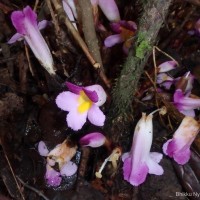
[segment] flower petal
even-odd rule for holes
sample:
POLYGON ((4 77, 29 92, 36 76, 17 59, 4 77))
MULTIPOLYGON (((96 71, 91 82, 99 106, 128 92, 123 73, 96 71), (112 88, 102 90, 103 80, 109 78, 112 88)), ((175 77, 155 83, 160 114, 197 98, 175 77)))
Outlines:
POLYGON ((60 177, 60 173, 56 171, 51 167, 47 164, 46 167, 46 171, 45 178, 48 184, 51 186, 57 187, 58 186, 61 184, 62 178, 60 177))
POLYGON ((162 167, 156 162, 152 159, 150 158, 149 160, 148 158, 147 165, 149 169, 149 173, 152 174, 158 175, 162 175, 164 171, 162 167))
POLYGON ((129 157, 130 157, 130 152, 125 152, 127 153, 123 153, 122 156, 122 161, 124 162, 125 159, 129 157))
POLYGON ((182 165, 186 164, 189 160, 190 158, 191 152, 189 148, 182 151, 179 151, 173 155, 174 160, 179 164, 182 165))
POLYGON ((87 89, 83 88, 83 90, 87 96, 92 102, 97 103, 98 101, 98 96, 96 91, 91 91, 87 89))
POLYGON ((62 1, 64 10, 69 19, 72 23, 77 30, 76 22, 75 24, 74 20, 75 21, 74 15, 72 11, 70 6, 69 6, 67 2, 66 4, 66 0, 64 0, 62 1))
POLYGON ((98 132, 93 132, 95 133, 90 133, 82 137, 79 141, 80 145, 85 146, 89 146, 94 148, 102 146, 105 142, 106 141, 106 137, 102 134, 98 132))
POLYGON ((70 91, 76 94, 77 94, 81 93, 79 92, 84 88, 73 84, 69 82, 66 82, 66 85, 70 91))
POLYGON ((66 91, 68 92, 63 92, 59 94, 56 98, 56 103, 59 108, 65 111, 69 111, 67 112, 74 110, 76 110, 78 106, 78 95, 71 93, 73 92, 66 91))
POLYGON ((169 90, 174 82, 175 81, 165 81, 161 83, 160 86, 162 86, 166 89, 169 90))
POLYGON ((71 161, 68 162, 62 166, 62 167, 60 171, 61 175, 64 176, 70 176, 74 175, 77 171, 78 168, 76 164, 71 161))
POLYGON ((76 8, 75 1, 73 0, 64 0, 67 1, 67 2, 71 9, 75 18, 77 19, 78 17, 76 8))
POLYGON ((177 64, 177 62, 172 60, 173 61, 167 61, 159 65, 158 68, 159 73, 167 72, 176 68, 177 64))
POLYGON ((99 6, 104 14, 106 16, 108 20, 112 22, 113 21, 118 21, 120 20, 120 16, 118 8, 116 4, 115 0, 99 0, 99 3, 98 1, 99 6))
POLYGON ((85 87, 86 90, 95 91, 97 93, 98 97, 98 101, 94 103, 96 104, 94 105, 101 106, 106 102, 106 100, 107 96, 105 91, 102 86, 98 85, 91 85, 93 86, 89 86, 85 87))
POLYGON ((31 23, 36 29, 37 27, 37 16, 36 12, 33 11, 30 6, 26 6, 23 10, 24 16, 25 14, 25 19, 29 21, 29 23, 31 23))
POLYGON ((193 110, 181 110, 179 109, 180 112, 186 116, 195 117, 195 111, 193 110))
POLYGON ((185 96, 184 95, 182 91, 183 90, 177 89, 174 94, 174 98, 173 99, 176 107, 181 110, 191 110, 196 109, 200 107, 200 98, 196 99, 197 98, 192 98, 185 96))
POLYGON ((45 20, 43 20, 39 22, 38 25, 39 30, 41 30, 47 27, 49 23, 49 21, 45 20))
POLYGON ((128 157, 124 162, 123 169, 124 175, 124 179, 128 181, 128 182, 134 186, 137 186, 143 183, 145 180, 149 170, 147 165, 145 164, 147 163, 140 163, 140 165, 136 165, 138 166, 136 168, 132 168, 131 161, 130 157, 129 159, 128 157))
POLYGON ((88 114, 88 118, 91 123, 97 126, 103 126, 105 121, 105 116, 98 106, 94 105, 91 105, 93 106, 89 109, 88 114))
POLYGON ((163 154, 156 152, 150 152, 150 155, 149 155, 151 159, 157 163, 159 163, 163 157, 163 154))
POLYGON ((74 130, 75 131, 77 131, 81 129, 85 123, 87 118, 87 112, 81 113, 80 113, 77 111, 70 111, 68 115, 67 116, 67 120, 66 118, 68 126, 74 130))
POLYGON ((46 145, 43 141, 40 141, 38 145, 38 151, 41 156, 47 156, 49 152, 49 151, 46 145))
POLYGON ((172 139, 168 139, 170 140, 166 140, 168 141, 164 143, 163 148, 162 148, 165 155, 168 155, 168 152, 167 151, 169 143, 173 140, 172 139))
POLYGON ((174 81, 174 78, 173 78, 169 76, 165 73, 160 73, 159 75, 158 73, 157 80, 158 85, 159 84, 165 81, 174 81))
POLYGON ((19 33, 16 33, 16 35, 15 33, 7 43, 9 44, 16 43, 14 42, 19 41, 23 39, 23 35, 19 33))
POLYGON ((16 28, 17 32, 24 35, 25 33, 26 35, 26 30, 24 26, 25 15, 24 14, 22 11, 14 11, 13 13, 12 11, 11 18, 12 22, 14 27, 16 28))
POLYGON ((111 47, 119 43, 122 43, 123 41, 123 40, 120 34, 116 34, 114 35, 108 36, 104 41, 104 45, 107 47, 111 47))

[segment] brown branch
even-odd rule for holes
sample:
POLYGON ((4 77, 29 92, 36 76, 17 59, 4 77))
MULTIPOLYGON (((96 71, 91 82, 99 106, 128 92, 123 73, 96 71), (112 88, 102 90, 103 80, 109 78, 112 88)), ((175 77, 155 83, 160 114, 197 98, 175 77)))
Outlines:
POLYGON ((95 24, 93 15, 92 8, 90 0, 79 0, 78 3, 79 3, 80 13, 81 17, 80 15, 81 22, 83 26, 83 31, 85 40, 88 47, 92 55, 97 62, 100 63, 100 70, 101 68, 100 75, 103 80, 104 78, 104 81, 109 88, 110 86, 109 80, 104 76, 104 71, 103 64, 99 48, 98 42, 98 38, 97 38, 94 24, 95 24))
POLYGON ((52 7, 51 2, 50 0, 46 0, 46 3, 49 9, 53 22, 53 23, 55 27, 55 31, 57 36, 60 32, 60 28, 58 24, 58 22, 55 16, 55 14, 52 7))
POLYGON ((87 45, 85 43, 77 31, 74 27, 72 23, 70 21, 68 17, 65 13, 60 0, 51 0, 58 15, 58 20, 62 23, 64 23, 74 38, 81 48, 92 65, 95 69, 99 70, 99 69, 101 70, 100 74, 102 79, 107 86, 108 86, 108 83, 106 81, 105 75, 103 71, 102 72, 100 63, 96 62, 96 61, 93 57, 88 49, 87 45))

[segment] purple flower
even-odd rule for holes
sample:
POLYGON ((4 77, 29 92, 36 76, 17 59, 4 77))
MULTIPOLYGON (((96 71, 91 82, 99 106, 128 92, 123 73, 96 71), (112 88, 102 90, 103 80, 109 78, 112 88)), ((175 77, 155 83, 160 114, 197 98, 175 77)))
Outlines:
POLYGON ((191 152, 190 151, 190 147, 195 138, 198 133, 200 128, 198 123, 194 118, 190 117, 185 117, 179 127, 174 134, 172 139, 168 140, 163 146, 163 152, 167 155, 172 158, 179 164, 183 165, 187 163, 189 161, 191 152))
POLYGON ((106 99, 106 94, 103 88, 99 85, 95 85, 84 87, 77 86, 71 83, 67 82, 67 86, 70 91, 63 92, 58 95, 56 99, 56 103, 58 107, 65 111, 69 112, 66 120, 69 127, 76 131, 82 128, 82 126, 85 124, 87 117, 91 123, 97 126, 104 126, 105 116, 103 113, 99 108, 99 106, 103 105, 105 103, 106 99))
POLYGON ((167 61, 163 63, 161 63, 158 67, 158 72, 160 73, 167 72, 176 68, 177 64, 177 62, 172 60, 171 61, 167 61))
POLYGON ((192 98, 187 96, 183 94, 182 90, 178 89, 177 89, 174 94, 173 100, 174 104, 178 110, 182 113, 187 116, 195 117, 195 114, 194 109, 196 109, 200 107, 200 98, 192 98))
POLYGON ((102 146, 106 141, 106 137, 102 134, 98 132, 93 132, 95 133, 90 133, 82 137, 79 141, 80 145, 85 146, 89 146, 94 148, 102 146))
POLYGON ((137 186, 143 183, 146 179, 146 177, 148 173, 158 175, 162 175, 163 173, 163 168, 158 164, 162 158, 162 154, 155 152, 150 153, 150 149, 152 144, 153 132, 153 127, 152 120, 153 116, 152 113, 147 116, 144 112, 141 119, 138 122, 135 128, 131 150, 129 153, 125 153, 122 158, 124 162, 123 167, 124 179, 134 186, 137 186))
POLYGON ((47 164, 46 167, 46 171, 45 178, 48 184, 48 185, 56 187, 60 185, 62 180, 61 175, 59 172, 55 171, 52 167, 47 164))
POLYGON ((40 155, 43 156, 47 157, 47 161, 45 178, 48 184, 48 185, 55 186, 55 187, 59 186, 62 180, 62 176, 71 176, 77 172, 78 166, 70 160, 72 159, 72 158, 76 153, 77 146, 73 147, 69 147, 66 140, 63 143, 59 144, 53 149, 50 152, 48 149, 46 145, 43 141, 40 141, 38 145, 38 150, 40 155), (55 171, 52 167, 53 165, 54 167, 56 163, 58 163, 59 171, 55 171))
POLYGON ((137 29, 137 26, 135 22, 131 21, 126 21, 122 20, 120 21, 111 23, 111 28, 116 34, 109 36, 104 40, 104 45, 107 47, 111 47, 115 45, 116 44, 120 43, 124 43, 123 45, 123 49, 126 54, 128 53, 128 51, 132 44, 133 38, 137 29))
POLYGON ((40 29, 44 28, 47 24, 46 20, 42 21, 37 24, 37 16, 35 12, 28 6, 23 9, 23 11, 16 11, 12 12, 11 17, 12 22, 17 31, 17 33, 7 42, 10 44, 16 42, 16 41, 24 38, 25 40, 28 44, 36 57, 40 62, 43 67, 52 75, 56 74, 55 73, 53 66, 53 59, 50 51, 46 43, 39 30, 40 29))

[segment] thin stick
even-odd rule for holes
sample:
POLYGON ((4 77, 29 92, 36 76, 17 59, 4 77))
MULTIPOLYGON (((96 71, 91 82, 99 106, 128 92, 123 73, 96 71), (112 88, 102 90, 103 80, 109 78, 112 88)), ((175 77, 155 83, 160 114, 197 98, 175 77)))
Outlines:
POLYGON ((39 195, 37 196, 41 196, 43 199, 47 200, 51 200, 45 196, 42 192, 31 186, 26 183, 21 179, 17 176, 17 179, 21 182, 23 186, 33 191, 37 194, 39 195))
POLYGON ((15 181, 20 194, 23 200, 25 200, 25 198, 22 192, 19 184, 17 180, 13 170, 10 162, 5 151, 4 144, 3 146, 2 142, 0 138, 0 144, 2 147, 3 152, 7 162, 9 166, 11 172, 15 181))
POLYGON ((51 2, 50 0, 46 0, 47 5, 49 9, 53 22, 54 26, 55 25, 56 34, 57 36, 60 32, 60 28, 57 20, 55 16, 55 14, 52 7, 51 2))
POLYGON ((36 11, 39 1, 40 0, 36 0, 35 3, 34 7, 34 11, 36 11))
POLYGON ((177 61, 171 56, 165 52, 161 50, 161 49, 156 46, 153 46, 153 48, 154 48, 158 51, 165 55, 165 56, 170 58, 171 59, 176 62, 177 66, 180 66, 178 62, 179 61, 177 61))
POLYGON ((88 48, 84 41, 76 30, 66 14, 65 13, 61 3, 59 0, 51 0, 53 4, 58 15, 60 21, 64 23, 74 38, 81 48, 85 54, 89 61, 95 69, 100 69, 100 73, 99 73, 101 78, 106 85, 107 86, 109 87, 109 81, 106 80, 108 80, 104 73, 101 69, 101 67, 100 63, 96 62, 96 61, 93 57, 88 49, 88 48))
POLYGON ((32 66, 31 61, 30 63, 30 58, 29 51, 26 45, 25 46, 25 53, 27 58, 29 69, 33 77, 35 76, 32 66))

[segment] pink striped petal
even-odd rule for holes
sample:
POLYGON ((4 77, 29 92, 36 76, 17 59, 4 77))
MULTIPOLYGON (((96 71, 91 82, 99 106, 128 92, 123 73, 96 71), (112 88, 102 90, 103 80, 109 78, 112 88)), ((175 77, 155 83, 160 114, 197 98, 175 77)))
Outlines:
POLYGON ((70 176, 74 175, 77 171, 78 168, 76 164, 71 161, 68 162, 62 166, 62 167, 60 171, 61 175, 64 176, 70 176))
POLYGON ((78 106, 78 95, 75 94, 71 92, 67 91, 68 92, 63 92, 59 94, 56 98, 56 103, 59 108, 65 111, 69 111, 67 112, 74 110, 76 110, 78 106))
POLYGON ((123 41, 123 40, 120 34, 116 34, 114 35, 108 36, 104 41, 104 45, 107 47, 111 47, 119 43, 122 43, 123 41))
POLYGON ((116 4, 115 0, 99 0, 98 3, 98 4, 102 11, 109 21, 113 22, 114 21, 118 21, 120 20, 120 16, 118 8, 116 4))
POLYGON ((75 131, 77 131, 81 129, 85 123, 87 118, 87 112, 81 113, 81 114, 77 112, 79 111, 72 111, 67 115, 67 119, 66 119, 68 126, 74 130, 75 131))
POLYGON ((103 126, 105 121, 105 116, 98 106, 94 105, 92 105, 92 106, 88 112, 88 118, 91 123, 97 126, 103 126))
POLYGON ((90 133, 82 137, 79 141, 80 145, 85 146, 89 146, 94 148, 102 146, 105 142, 106 141, 106 137, 102 134, 98 132, 93 132, 95 133, 90 133))

